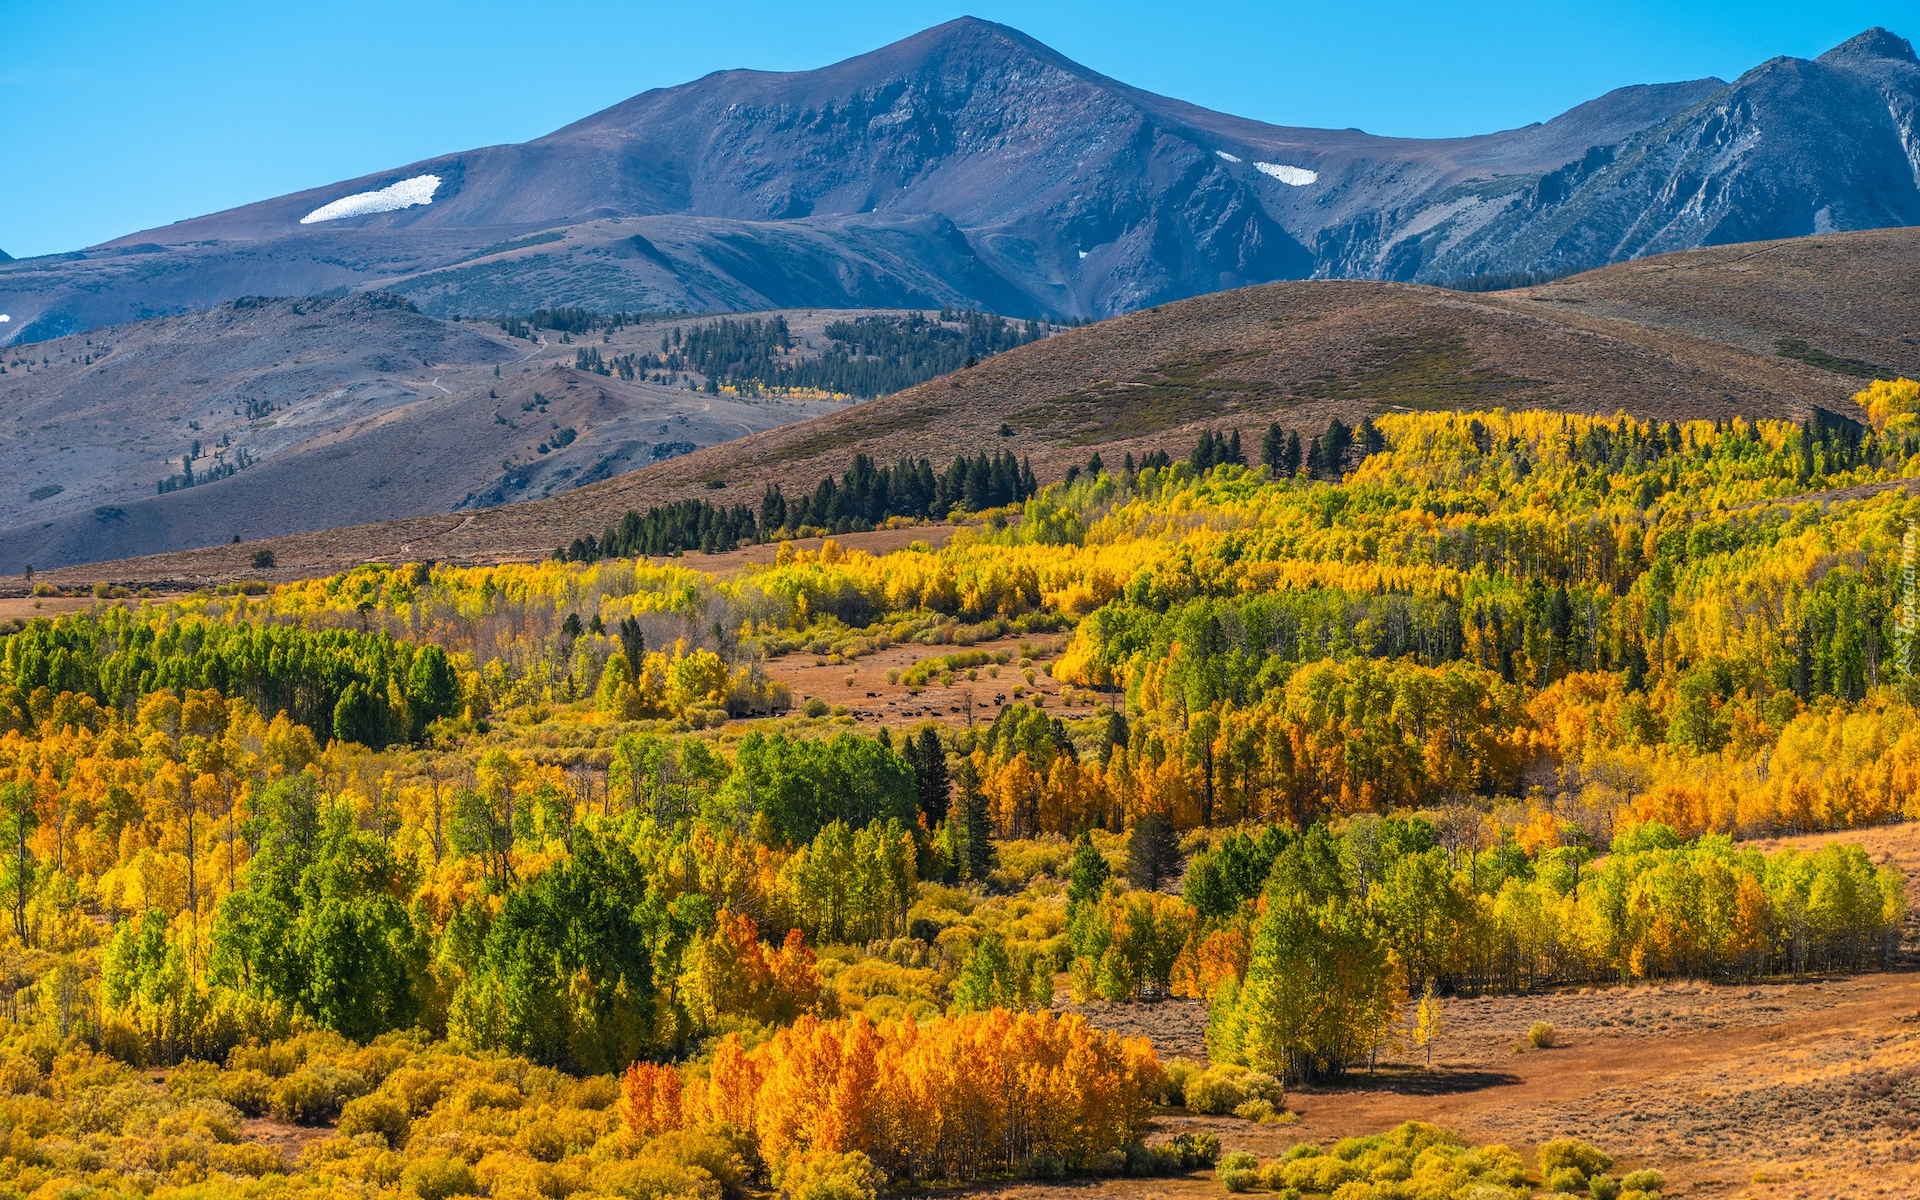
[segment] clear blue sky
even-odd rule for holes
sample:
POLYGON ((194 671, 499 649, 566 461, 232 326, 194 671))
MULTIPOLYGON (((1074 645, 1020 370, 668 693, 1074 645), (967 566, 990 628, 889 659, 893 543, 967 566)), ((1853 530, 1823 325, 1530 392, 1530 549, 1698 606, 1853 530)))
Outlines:
POLYGON ((339 0, 145 3, 127 0, 0 0, 0 248, 18 257, 73 249, 160 224, 473 146, 529 139, 647 88, 676 84, 722 68, 804 69, 848 57, 964 13, 1015 25, 1087 66, 1146 89, 1264 121, 1417 136, 1465 135, 1539 121, 1616 86, 1715 75, 1728 79, 1774 55, 1812 56, 1874 24, 1920 39, 1920 1, 1617 3, 1267 2, 1112 0, 1036 3, 845 0, 550 4, 339 0))

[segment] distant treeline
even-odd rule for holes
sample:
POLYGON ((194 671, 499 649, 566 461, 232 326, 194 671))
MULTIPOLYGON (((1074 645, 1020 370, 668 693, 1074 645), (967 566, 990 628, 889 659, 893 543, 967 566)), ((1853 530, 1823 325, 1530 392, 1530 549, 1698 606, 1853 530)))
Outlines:
POLYGON ((711 552, 771 539, 781 532, 813 527, 836 533, 867 531, 896 516, 918 519, 945 518, 956 506, 974 511, 1022 502, 1039 490, 1031 465, 1002 450, 991 456, 956 457, 944 472, 936 473, 927 459, 904 459, 893 467, 877 466, 868 455, 859 454, 839 479, 823 478, 810 493, 789 499, 777 485, 768 486, 757 513, 744 504, 724 508, 702 500, 685 500, 648 510, 644 515, 632 509, 598 538, 585 534, 555 552, 562 561, 591 562, 600 558, 663 555, 692 550, 711 552))
MULTIPOLYGON (((1011 322, 996 314, 946 309, 934 319, 918 314, 903 317, 869 316, 833 322, 824 328, 829 345, 816 357, 792 361, 798 345, 784 317, 738 319, 723 317, 663 334, 658 351, 607 355, 596 347, 577 350, 575 368, 628 381, 640 379, 666 383, 697 375, 709 394, 727 388, 748 396, 802 390, 869 398, 895 392, 1046 336, 1056 327, 1036 321, 1011 322)), ((581 309, 538 310, 530 318, 504 318, 500 328, 514 336, 531 337, 534 329, 547 327, 568 336, 635 323, 638 315, 621 313, 606 317, 581 309)))
MULTIPOLYGON (((1269 424, 1262 439, 1260 462, 1274 479, 1297 475, 1303 466, 1312 478, 1338 479, 1348 467, 1385 447, 1385 440, 1367 417, 1351 428, 1337 417, 1330 419, 1324 433, 1310 438, 1304 451, 1297 432, 1283 429, 1277 422, 1269 424)), ((1197 474, 1221 465, 1248 465, 1238 428, 1227 434, 1203 429, 1187 462, 1197 474)), ((1141 468, 1168 465, 1163 452, 1156 463, 1151 455, 1141 463, 1141 468)), ((1126 466, 1132 470, 1131 455, 1126 466)))
POLYGON ((524 317, 509 316, 500 318, 500 328, 511 336, 531 338, 533 330, 544 329, 566 334, 581 334, 600 330, 613 331, 629 325, 656 322, 671 314, 617 312, 606 315, 586 308, 568 307, 541 308, 524 317))
MULTIPOLYGON (((859 453, 840 478, 823 477, 811 492, 790 499, 777 484, 768 486, 757 511, 744 504, 723 507, 704 500, 683 500, 641 512, 630 509, 617 525, 607 527, 598 538, 585 534, 555 552, 561 561, 590 562, 603 558, 725 550, 809 528, 840 534, 871 530, 893 517, 939 520, 958 508, 973 512, 1023 501, 1040 491, 1030 463, 1004 452, 956 457, 944 472, 936 473, 927 459, 905 459, 888 468, 859 453)), ((1366 418, 1353 428, 1336 418, 1303 449, 1297 434, 1270 424, 1263 439, 1262 461, 1274 478, 1294 476, 1304 463, 1312 477, 1338 478, 1350 463, 1384 447, 1384 439, 1366 418)), ((1227 433, 1203 429, 1186 464, 1198 474, 1224 464, 1247 465, 1239 429, 1227 433)), ((1169 467, 1173 461, 1165 451, 1155 450, 1137 462, 1127 453, 1124 472, 1169 467)), ((1097 452, 1084 470, 1093 475, 1105 468, 1097 452)), ((1065 480, 1071 484, 1083 469, 1071 467, 1065 480)))
POLYGON ((1441 285, 1447 289, 1473 293, 1502 291, 1541 285, 1562 279, 1590 268, 1569 267, 1556 269, 1477 274, 1454 279, 1441 285))
MULTIPOLYGON (((554 553, 561 561, 592 562, 601 558, 668 555, 693 550, 713 552, 769 540, 807 528, 839 534, 869 531, 893 517, 939 520, 957 509, 977 511, 1025 501, 1040 490, 1029 462, 1002 450, 992 456, 956 457, 944 472, 936 474, 927 459, 907 459, 887 468, 861 453, 839 479, 823 478, 810 493, 788 498, 777 484, 768 486, 757 511, 743 503, 724 508, 703 500, 687 500, 628 514, 597 537, 585 534, 554 553)), ((1274 480, 1299 476, 1338 481, 1348 469, 1387 446, 1384 437, 1367 417, 1351 427, 1336 417, 1303 447, 1298 434, 1271 422, 1261 438, 1260 461, 1274 480)), ((1892 454, 1920 452, 1920 437, 1869 446, 1861 423, 1816 407, 1794 446, 1801 478, 1812 478, 1817 469, 1846 470, 1892 454)), ((1622 470, 1629 460, 1649 462, 1679 450, 1680 430, 1671 424, 1625 427, 1615 436, 1597 428, 1572 450, 1583 460, 1601 469, 1622 470)), ((1198 475, 1221 465, 1249 465, 1239 431, 1202 430, 1185 464, 1198 475)), ((1164 450, 1154 450, 1137 461, 1127 453, 1123 473, 1170 467, 1173 461, 1164 450)), ((1481 454, 1494 448, 1477 421, 1471 427, 1481 454)), ((1105 468, 1097 451, 1084 469, 1090 476, 1105 468)), ((1651 484, 1643 482, 1642 506, 1652 502, 1651 484)), ((1075 465, 1065 476, 1070 485, 1083 471, 1075 465)))

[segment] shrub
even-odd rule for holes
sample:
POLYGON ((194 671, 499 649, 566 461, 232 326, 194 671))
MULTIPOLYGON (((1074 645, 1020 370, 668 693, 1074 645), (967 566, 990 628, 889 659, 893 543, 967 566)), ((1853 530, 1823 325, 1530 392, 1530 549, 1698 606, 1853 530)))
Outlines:
POLYGON ((617 1080, 608 1076, 591 1076, 571 1084, 571 1104, 579 1108, 594 1111, 603 1111, 618 1102, 621 1092, 617 1080))
POLYGON ((1159 1149, 1163 1156, 1172 1164, 1171 1169, 1190 1170, 1213 1166, 1220 1156, 1220 1144, 1218 1136, 1207 1132, 1181 1134, 1171 1139, 1159 1149))
POLYGON ((1324 1154, 1302 1159, 1291 1164, 1283 1183, 1309 1191, 1331 1193, 1342 1185, 1360 1177, 1360 1172, 1353 1165, 1336 1155, 1324 1154))
POLYGON ((830 705, 823 699, 817 696, 808 698, 803 707, 804 714, 810 718, 820 718, 826 716, 830 710, 830 705))
POLYGON ((1552 1048, 1555 1041, 1555 1029, 1550 1023, 1542 1021, 1531 1025, 1527 1034, 1527 1040, 1534 1047, 1538 1049, 1552 1048))
POLYGON ((1025 1177, 1039 1179, 1060 1179, 1066 1176, 1068 1168, 1065 1158, 1055 1150, 1041 1150, 1029 1158, 1022 1168, 1022 1173, 1025 1177))
POLYGON ((275 553, 270 549, 263 548, 253 552, 250 558, 252 568, 258 570, 266 570, 275 568, 277 564, 275 553))
POLYGON ((719 1189, 702 1172, 644 1155, 630 1160, 604 1160, 594 1165, 595 1194, 615 1195, 632 1200, 717 1200, 719 1189))
POLYGON ((280 1081, 272 1089, 272 1107, 283 1119, 299 1124, 321 1124, 335 1117, 347 1101, 363 1094, 368 1090, 364 1078, 356 1072, 340 1069, 329 1062, 309 1063, 280 1081))
POLYGON ((781 1169, 779 1184, 782 1193, 796 1200, 874 1200, 886 1180, 866 1155, 857 1151, 840 1154, 822 1151, 798 1154, 789 1159, 781 1169))
POLYGON ((513 1145, 535 1161, 546 1163, 558 1162, 565 1157, 568 1146, 565 1132, 551 1119, 539 1118, 521 1127, 513 1138, 513 1145))
POLYGON ((1250 1101, 1265 1100, 1272 1109, 1284 1104, 1284 1087, 1274 1076, 1231 1065, 1221 1065, 1188 1077, 1184 1088, 1186 1105, 1191 1111, 1211 1115, 1231 1114, 1250 1101))
POLYGON ((744 1134, 729 1136, 729 1132, 712 1126, 669 1131, 656 1136, 646 1145, 645 1156, 703 1170, 730 1193, 737 1191, 750 1175, 746 1160, 751 1151, 751 1138, 744 1134))
MULTIPOLYGON (((1382 1134, 1344 1139, 1329 1149, 1303 1142, 1256 1172, 1257 1185, 1294 1200, 1305 1194, 1330 1196, 1335 1200, 1369 1200, 1390 1197, 1430 1197, 1439 1200, 1510 1200, 1524 1188, 1527 1173, 1521 1159, 1506 1147, 1495 1145, 1472 1149, 1451 1130, 1421 1122, 1408 1122, 1382 1134)), ((1225 1184, 1226 1163, 1220 1176, 1225 1184)))
POLYGON ((1266 1100, 1277 1108, 1285 1103, 1285 1091, 1283 1082, 1276 1076, 1261 1071, 1249 1071, 1242 1077, 1241 1086, 1248 1100, 1266 1100))
POLYGON ((1576 1139, 1567 1138, 1548 1141, 1541 1146, 1538 1153, 1538 1167, 1543 1180, 1550 1180, 1562 1171, 1573 1171, 1578 1177, 1574 1184, 1561 1190, 1585 1189, 1588 1178, 1603 1173, 1612 1167, 1614 1161, 1600 1150, 1576 1139))
POLYGON ((1589 1193, 1593 1200, 1617 1200, 1620 1190, 1620 1183, 1604 1175, 1595 1175, 1588 1182, 1589 1193))
POLYGON ((1227 1192, 1233 1193, 1245 1192, 1256 1186, 1260 1177, 1256 1170, 1248 1168, 1229 1168, 1223 1167, 1217 1171, 1217 1177, 1227 1192))
POLYGON ((1205 1073, 1205 1068, 1195 1061, 1185 1058, 1174 1058, 1162 1068, 1167 1087, 1165 1094, 1166 1100, 1171 1106, 1188 1106, 1188 1087, 1193 1079, 1205 1073))
POLYGON ((1186 1087, 1186 1106, 1193 1112, 1211 1115, 1221 1115, 1231 1112, 1246 1099, 1237 1077, 1216 1068, 1192 1077, 1186 1087))
POLYGON ((384 1138, 389 1148, 398 1149, 404 1145, 410 1129, 410 1120, 407 1107, 402 1101, 390 1095, 375 1094, 358 1097, 346 1103, 342 1109, 338 1129, 339 1134, 350 1137, 363 1133, 378 1133, 384 1138))
POLYGON ((1234 1109, 1234 1115, 1240 1119, 1263 1123, 1272 1123, 1276 1117, 1276 1111, 1271 1101, 1262 1098, 1245 1101, 1234 1109))
POLYGON ((1560 1167, 1544 1175, 1543 1182, 1550 1191, 1570 1194, 1582 1190, 1587 1190, 1588 1182, 1587 1176, 1574 1167, 1560 1167))
POLYGON ((1640 1169, 1627 1174, 1619 1181, 1622 1192, 1638 1191, 1646 1193, 1655 1193, 1664 1191, 1665 1183, 1664 1173, 1656 1169, 1640 1169))
POLYGON ((406 1167, 402 1174, 402 1186, 423 1200, 444 1200, 448 1197, 479 1194, 478 1184, 471 1167, 462 1159, 446 1157, 433 1157, 417 1160, 406 1167))
POLYGON ((1215 1166, 1220 1153, 1219 1138, 1211 1133, 1185 1133, 1154 1146, 1131 1142, 1121 1148, 1125 1174, 1137 1177, 1166 1176, 1215 1166))
POLYGON ((1466 1156, 1466 1162, 1479 1178, 1510 1187, 1518 1187, 1524 1184, 1526 1177, 1525 1165, 1519 1155, 1506 1146, 1497 1144, 1480 1148, 1466 1156))
POLYGON ((1177 1168, 1177 1155, 1171 1163, 1163 1148, 1150 1148, 1140 1143, 1130 1143, 1121 1148, 1124 1161, 1123 1169, 1126 1176, 1143 1177, 1165 1174, 1177 1168))
POLYGON ((273 1174, 283 1174, 287 1167, 278 1152, 269 1147, 255 1142, 242 1141, 230 1144, 216 1143, 208 1147, 208 1168, 231 1175, 257 1177, 273 1174))
MULTIPOLYGON (((437 1105, 450 1086, 451 1077, 443 1071, 412 1067, 395 1070, 384 1083, 383 1090, 403 1103, 411 1115, 422 1115, 437 1105)), ((609 1085, 617 1099, 617 1088, 609 1085)))

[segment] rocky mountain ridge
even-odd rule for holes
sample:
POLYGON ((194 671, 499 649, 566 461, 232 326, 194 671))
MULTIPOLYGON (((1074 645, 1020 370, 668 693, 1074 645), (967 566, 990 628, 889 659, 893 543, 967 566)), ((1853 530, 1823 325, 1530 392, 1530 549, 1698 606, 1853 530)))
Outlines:
POLYGON ((825 69, 791 73, 729 71, 640 95, 529 143, 461 152, 133 235, 80 253, 0 263, 0 309, 15 317, 6 338, 19 343, 255 295, 298 295, 378 289, 407 297, 430 315, 521 312, 561 302, 618 311, 971 304, 1012 315, 1105 316, 1244 284, 1310 277, 1449 282, 1553 275, 1691 246, 1920 223, 1920 65, 1904 38, 1872 29, 1815 60, 1776 58, 1739 77, 1623 88, 1538 125, 1478 137, 1424 140, 1268 125, 1157 96, 1101 75, 1008 27, 963 18, 825 69))

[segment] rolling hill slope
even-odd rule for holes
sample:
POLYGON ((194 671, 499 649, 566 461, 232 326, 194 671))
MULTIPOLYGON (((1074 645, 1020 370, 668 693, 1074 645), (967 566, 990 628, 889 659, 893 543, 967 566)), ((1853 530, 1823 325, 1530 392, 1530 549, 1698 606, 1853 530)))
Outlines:
MULTIPOLYGON (((574 341, 550 328, 509 337, 495 323, 449 322, 419 314, 403 299, 372 293, 340 298, 254 300, 62 338, 0 355, 0 426, 8 436, 15 473, 0 493, 0 564, 47 567, 417 515, 471 510, 571 489, 694 449, 846 406, 845 400, 694 390, 708 380, 691 372, 614 370, 623 361, 657 351, 674 328, 705 325, 671 317, 598 329, 574 341)), ((832 344, 824 328, 861 312, 786 313, 795 364, 815 359, 832 344)))
MULTIPOLYGON (((367 559, 473 561, 542 556, 581 533, 595 533, 627 511, 687 497, 754 504, 767 483, 780 482, 790 494, 844 468, 858 452, 889 462, 907 453, 935 459, 1004 448, 1029 457, 1044 483, 1099 449, 1108 461, 1157 448, 1184 455, 1201 427, 1260 429, 1271 419, 1310 435, 1336 414, 1347 420, 1395 408, 1524 406, 1658 418, 1803 417, 1816 405, 1843 412, 1867 374, 1920 374, 1920 231, 1896 229, 1664 255, 1517 292, 1470 294, 1408 285, 1362 282, 1283 283, 1203 297, 1073 330, 867 405, 760 433, 548 499, 455 515, 390 522, 277 539, 270 543, 285 573, 327 572, 367 559)), ((58 572, 57 580, 189 581, 247 574, 251 544, 58 572)))

